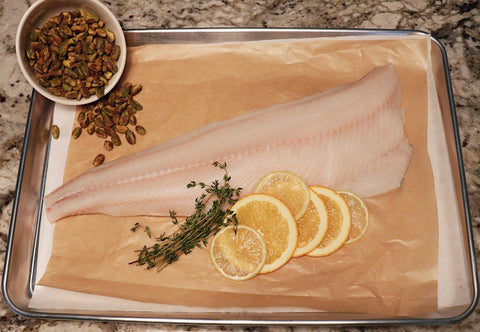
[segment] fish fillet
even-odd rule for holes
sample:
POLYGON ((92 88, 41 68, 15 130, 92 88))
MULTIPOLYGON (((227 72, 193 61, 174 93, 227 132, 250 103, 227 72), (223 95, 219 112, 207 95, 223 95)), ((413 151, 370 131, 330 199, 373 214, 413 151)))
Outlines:
POLYGON ((268 172, 279 170, 289 171, 299 175, 310 185, 321 185, 337 189, 350 190, 363 197, 375 196, 399 187, 409 163, 411 147, 404 129, 404 112, 401 106, 401 86, 394 66, 389 64, 375 69, 358 81, 298 100, 252 111, 231 119, 210 124, 160 145, 113 161, 89 170, 61 186, 45 197, 47 216, 50 223, 71 215, 100 213, 116 216, 150 215, 165 216, 172 210, 185 217, 193 212, 195 198, 199 196, 201 189, 185 187, 192 180, 209 183, 223 177, 223 171, 211 165, 215 161, 226 162, 232 186, 243 188, 243 194, 250 193, 259 179, 268 172))

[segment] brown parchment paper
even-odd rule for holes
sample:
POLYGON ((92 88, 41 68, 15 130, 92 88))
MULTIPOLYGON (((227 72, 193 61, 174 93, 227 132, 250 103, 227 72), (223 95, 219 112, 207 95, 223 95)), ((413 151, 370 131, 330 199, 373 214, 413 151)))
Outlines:
MULTIPOLYGON (((357 243, 344 246, 334 254, 321 258, 294 258, 279 270, 242 282, 234 282, 221 277, 214 269, 207 250, 198 249, 158 273, 127 263, 136 259, 135 250, 150 242, 143 232, 131 233, 130 229, 136 221, 149 225, 156 234, 173 227, 165 219, 149 217, 112 217, 101 215, 78 216, 60 220, 55 226, 52 254, 45 273, 39 283, 46 286, 148 302, 217 308, 221 311, 229 307, 251 308, 279 306, 308 308, 336 312, 360 312, 387 315, 409 316, 437 310, 437 295, 438 224, 433 178, 427 148, 427 88, 428 38, 383 40, 341 40, 322 39, 199 45, 152 45, 129 49, 127 69, 122 80, 143 84, 143 91, 135 98, 145 107, 138 115, 139 124, 145 125, 148 135, 138 137, 136 146, 124 144, 106 155, 109 160, 164 142, 210 122, 226 119, 251 110, 304 97, 329 88, 357 80, 376 66, 393 63, 399 74, 402 87, 402 104, 406 113, 406 131, 413 148, 411 161, 401 187, 389 193, 366 200, 370 213, 370 226, 365 236, 357 243)), ((97 153, 103 152, 102 142, 93 136, 83 135, 80 139, 71 141, 65 171, 65 181, 91 167, 91 161, 97 153)))

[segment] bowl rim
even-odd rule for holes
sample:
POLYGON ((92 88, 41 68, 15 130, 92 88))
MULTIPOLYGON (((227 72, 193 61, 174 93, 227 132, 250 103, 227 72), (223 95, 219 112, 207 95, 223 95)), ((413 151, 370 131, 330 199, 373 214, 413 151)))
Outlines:
MULTIPOLYGON (((36 9, 51 0, 38 0, 30 6, 24 14, 18 25, 16 33, 16 58, 23 75, 34 89, 45 97, 59 104, 75 106, 88 104, 96 101, 101 98, 95 95, 90 96, 88 99, 83 98, 79 100, 55 96, 47 91, 46 88, 42 87, 30 73, 28 68, 27 68, 21 53, 23 40, 22 39, 22 31, 24 28, 26 23, 36 9)), ((117 84, 121 78, 126 64, 127 47, 124 32, 116 16, 112 13, 108 7, 98 0, 83 0, 84 3, 90 2, 99 7, 104 12, 95 14, 107 15, 120 32, 115 34, 115 44, 121 47, 120 57, 117 62, 118 70, 109 81, 105 91, 106 96, 117 84)), ((58 6, 58 11, 61 12, 62 8, 58 6)))

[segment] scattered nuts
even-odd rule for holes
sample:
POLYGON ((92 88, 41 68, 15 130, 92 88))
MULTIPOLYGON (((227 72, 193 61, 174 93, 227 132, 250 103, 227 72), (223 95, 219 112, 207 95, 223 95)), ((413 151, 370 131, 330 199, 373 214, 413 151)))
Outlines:
POLYGON ((53 125, 51 129, 52 136, 54 139, 58 139, 59 137, 60 131, 58 126, 57 125, 53 125))
MULTIPOLYGON (((144 127, 137 124, 137 120, 136 113, 143 109, 142 105, 132 98, 142 90, 141 84, 133 84, 126 82, 122 86, 118 87, 112 92, 93 103, 83 106, 77 117, 79 126, 75 128, 72 134, 73 138, 78 138, 82 132, 82 128, 86 130, 88 134, 95 135, 104 141, 103 144, 105 150, 109 151, 113 150, 115 146, 120 146, 122 142, 121 136, 123 136, 128 143, 132 145, 136 144, 136 137, 135 132, 140 135, 145 135, 146 131, 144 127)), ((98 163, 101 157, 97 156, 94 163, 98 163)), ((102 163, 106 160, 104 155, 102 163)))
POLYGON ((98 127, 97 127, 95 131, 96 136, 102 139, 106 139, 108 137, 107 133, 106 133, 104 128, 98 127))
POLYGON ((134 133, 129 129, 127 129, 127 131, 125 135, 127 142, 132 145, 136 144, 136 137, 134 133))
POLYGON ((138 124, 135 128, 135 131, 140 135, 145 135, 146 133, 146 131, 144 127, 139 125, 138 124))
POLYGON ((81 127, 78 127, 74 128, 74 129, 72 133, 72 136, 75 140, 76 138, 77 140, 78 136, 79 138, 82 132, 82 128, 81 127))
POLYGON ((111 141, 106 140, 104 143, 104 148, 108 151, 109 151, 113 150, 114 146, 113 142, 111 141))
POLYGON ((119 134, 113 133, 111 136, 112 141, 115 146, 120 146, 121 144, 121 140, 119 136, 117 135, 119 134))
POLYGON ((90 123, 87 127, 86 130, 89 135, 93 135, 95 133, 96 129, 95 125, 94 123, 90 123))
POLYGON ((100 165, 104 163, 105 159, 105 155, 101 154, 98 154, 94 159, 92 163, 95 167, 100 165))

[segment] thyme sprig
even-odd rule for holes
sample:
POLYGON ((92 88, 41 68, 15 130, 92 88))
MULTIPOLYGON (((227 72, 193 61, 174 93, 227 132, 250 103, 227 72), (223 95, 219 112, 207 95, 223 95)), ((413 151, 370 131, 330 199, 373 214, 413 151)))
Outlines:
POLYGON ((188 216, 184 222, 180 224, 175 211, 170 211, 170 218, 172 223, 178 226, 178 230, 169 235, 163 234, 155 237, 152 233, 150 227, 137 223, 130 229, 134 233, 138 228, 143 229, 149 238, 154 238, 156 242, 151 246, 145 246, 138 251, 138 259, 128 264, 146 265, 148 270, 155 267, 160 270, 166 266, 178 260, 182 254, 189 254, 194 248, 198 247, 207 246, 209 237, 215 234, 222 228, 230 224, 237 224, 236 215, 227 207, 233 205, 238 199, 242 188, 232 188, 230 184, 231 179, 227 171, 227 163, 214 162, 213 166, 220 168, 224 171, 223 181, 215 180, 209 186, 203 182, 192 181, 187 184, 187 188, 199 187, 204 189, 204 193, 199 197, 195 199, 195 211, 192 215, 188 216))

